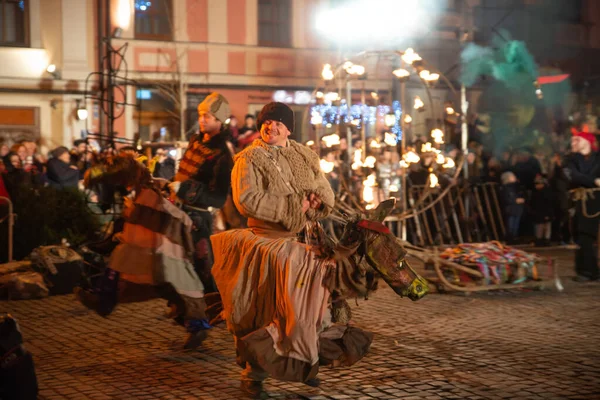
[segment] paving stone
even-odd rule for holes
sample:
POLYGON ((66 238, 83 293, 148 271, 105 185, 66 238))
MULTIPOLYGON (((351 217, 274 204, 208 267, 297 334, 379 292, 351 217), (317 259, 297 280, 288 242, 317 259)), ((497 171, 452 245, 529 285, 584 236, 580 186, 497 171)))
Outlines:
MULTIPOLYGON (((381 282, 379 290, 357 306, 352 302, 354 324, 375 333, 370 353, 352 368, 321 368, 319 375, 322 382, 320 389, 299 384, 266 380, 265 386, 271 398, 327 400, 338 399, 520 399, 599 398, 600 376, 600 318, 596 315, 600 305, 600 283, 576 284, 566 277, 573 274, 573 253, 557 253, 559 269, 565 289, 561 294, 554 290, 536 291, 508 291, 491 294, 485 293, 468 296, 432 294, 417 302, 399 298, 381 282)), ((236 364, 232 338, 222 324, 210 331, 208 340, 196 351, 184 351, 181 347, 186 332, 164 317, 165 302, 161 300, 119 305, 111 316, 103 318, 87 311, 71 295, 50 297, 42 300, 0 301, 0 310, 9 310, 18 319, 27 348, 34 357, 41 399, 243 399, 239 386, 240 369, 236 364)))

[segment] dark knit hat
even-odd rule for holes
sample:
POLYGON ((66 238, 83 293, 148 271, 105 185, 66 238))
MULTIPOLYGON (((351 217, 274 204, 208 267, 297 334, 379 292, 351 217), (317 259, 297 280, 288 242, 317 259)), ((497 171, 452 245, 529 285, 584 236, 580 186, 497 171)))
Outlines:
POLYGON ((258 116, 257 121, 257 128, 259 132, 264 122, 268 120, 277 121, 281 122, 287 127, 290 132, 293 132, 294 126, 294 113, 289 106, 283 103, 279 102, 271 102, 263 107, 258 116))
POLYGON ((58 147, 53 150, 52 151, 52 155, 53 157, 57 158, 61 156, 65 153, 68 153, 69 151, 65 146, 62 146, 58 147))

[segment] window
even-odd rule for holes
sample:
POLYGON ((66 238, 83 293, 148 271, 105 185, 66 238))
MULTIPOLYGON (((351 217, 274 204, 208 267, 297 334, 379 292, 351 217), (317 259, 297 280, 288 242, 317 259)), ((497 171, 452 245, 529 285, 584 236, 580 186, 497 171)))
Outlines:
POLYGON ((173 25, 172 0, 154 0, 150 1, 142 0, 135 0, 135 39, 161 40, 168 41, 173 39, 173 25))
POLYGON ((281 47, 291 47, 291 0, 259 0, 258 7, 258 43, 260 46, 281 47))
POLYGON ((28 45, 27 25, 28 27, 27 10, 28 8, 27 1, 9 0, 0 0, 0 46, 15 46, 24 47, 28 45))

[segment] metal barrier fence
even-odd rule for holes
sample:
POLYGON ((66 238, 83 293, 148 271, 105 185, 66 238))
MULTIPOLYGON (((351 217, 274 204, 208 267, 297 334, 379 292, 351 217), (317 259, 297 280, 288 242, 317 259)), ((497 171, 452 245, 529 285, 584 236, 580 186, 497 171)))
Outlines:
MULTIPOLYGON (((430 191, 424 186, 412 186, 407 193, 409 207, 413 209, 414 215, 405 220, 408 241, 416 245, 423 246, 443 245, 470 242, 483 242, 493 240, 503 240, 506 233, 501 205, 499 198, 499 185, 495 183, 479 183, 462 187, 456 186, 450 189, 443 198, 438 199, 440 191, 434 192, 430 191), (417 201, 423 197, 423 201, 417 201)), ((398 237, 402 237, 401 226, 397 217, 391 216, 386 219, 385 223, 398 237)))
POLYGON ((13 252, 13 234, 14 218, 15 214, 13 212, 13 203, 9 198, 0 196, 0 205, 4 200, 8 205, 8 215, 0 217, 0 224, 6 220, 8 224, 8 262, 12 262, 13 252))

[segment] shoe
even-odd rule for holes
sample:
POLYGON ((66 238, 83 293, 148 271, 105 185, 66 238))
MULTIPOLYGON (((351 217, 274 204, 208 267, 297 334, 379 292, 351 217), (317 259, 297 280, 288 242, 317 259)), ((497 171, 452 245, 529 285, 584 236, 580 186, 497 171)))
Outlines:
POLYGON ((243 380, 240 384, 240 388, 245 394, 249 396, 253 399, 267 399, 269 395, 265 392, 261 381, 249 381, 243 380))
POLYGON ((573 281, 581 283, 586 282, 590 282, 593 280, 585 276, 578 275, 572 278, 573 281))
POLYGON ((208 333, 207 330, 198 330, 198 331, 190 333, 187 337, 183 347, 187 350, 195 349, 201 345, 204 340, 208 337, 208 333))
POLYGON ((308 386, 313 387, 319 387, 321 382, 319 378, 311 378, 304 382, 303 383, 308 386))
POLYGON ((90 291, 84 289, 80 287, 74 287, 74 294, 77 300, 88 309, 93 311, 97 313, 101 316, 105 317, 111 313, 109 312, 105 313, 99 311, 99 305, 100 303, 98 295, 90 291))

